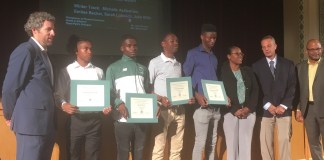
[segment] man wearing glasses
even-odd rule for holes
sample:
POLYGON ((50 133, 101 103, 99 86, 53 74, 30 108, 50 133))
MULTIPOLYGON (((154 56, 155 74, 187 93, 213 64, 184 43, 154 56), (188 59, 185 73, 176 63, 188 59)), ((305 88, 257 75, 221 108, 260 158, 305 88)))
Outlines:
POLYGON ((322 136, 322 144, 324 144, 324 109, 322 108, 324 105, 323 93, 324 89, 324 64, 321 59, 322 52, 323 50, 320 41, 316 39, 312 39, 307 42, 307 50, 308 60, 302 62, 297 65, 297 70, 299 86, 300 91, 298 96, 299 105, 297 106, 296 117, 297 122, 304 122, 308 138, 311 154, 313 160, 323 160, 323 149, 320 140, 320 136, 322 136))

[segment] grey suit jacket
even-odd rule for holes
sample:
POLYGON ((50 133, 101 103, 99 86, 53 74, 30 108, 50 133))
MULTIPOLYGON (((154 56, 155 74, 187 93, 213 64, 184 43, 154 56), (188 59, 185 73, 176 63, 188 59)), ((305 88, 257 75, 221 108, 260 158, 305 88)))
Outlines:
MULTIPOLYGON (((307 105, 309 98, 309 90, 308 65, 308 61, 304 61, 296 65, 297 69, 297 70, 299 89, 299 105, 297 106, 302 112, 305 117, 305 113, 307 106, 307 105)), ((324 89, 324 65, 323 58, 322 58, 318 65, 312 88, 313 89, 314 107, 316 107, 319 115, 320 117, 324 117, 324 89)))
POLYGON ((41 54, 41 50, 34 40, 30 39, 28 41, 21 44, 11 54, 3 86, 2 97, 4 113, 5 118, 11 121, 11 126, 14 131, 21 134, 38 135, 45 135, 54 132, 54 104, 53 87, 51 81, 50 69, 41 54))

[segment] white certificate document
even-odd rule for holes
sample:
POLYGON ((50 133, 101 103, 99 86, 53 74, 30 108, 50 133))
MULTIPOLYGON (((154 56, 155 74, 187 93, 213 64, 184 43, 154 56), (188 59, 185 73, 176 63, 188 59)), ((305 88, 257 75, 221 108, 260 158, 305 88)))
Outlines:
POLYGON ((131 98, 130 98, 131 116, 131 118, 153 118, 154 116, 152 104, 153 104, 153 99, 151 98, 145 98, 133 97, 131 98))
POLYGON ((212 84, 208 83, 210 84, 206 84, 206 87, 209 100, 216 101, 225 101, 225 98, 222 90, 222 86, 219 84, 212 84))
POLYGON ((84 85, 81 84, 77 85, 77 103, 76 105, 80 107, 85 106, 89 107, 94 106, 104 106, 105 104, 104 85, 84 85))
POLYGON ((175 82, 170 82, 170 86, 171 96, 172 101, 175 101, 186 100, 190 99, 189 94, 189 90, 188 85, 189 87, 188 81, 177 81, 175 82))

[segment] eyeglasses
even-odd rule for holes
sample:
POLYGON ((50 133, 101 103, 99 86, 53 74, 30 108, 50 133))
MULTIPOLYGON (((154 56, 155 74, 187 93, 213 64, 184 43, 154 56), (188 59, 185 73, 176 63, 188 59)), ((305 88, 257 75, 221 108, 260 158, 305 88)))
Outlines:
POLYGON ((243 58, 244 54, 245 53, 239 52, 234 52, 230 54, 236 54, 238 56, 242 56, 243 58))
POLYGON ((307 51, 311 52, 318 51, 319 51, 323 48, 307 48, 307 51))

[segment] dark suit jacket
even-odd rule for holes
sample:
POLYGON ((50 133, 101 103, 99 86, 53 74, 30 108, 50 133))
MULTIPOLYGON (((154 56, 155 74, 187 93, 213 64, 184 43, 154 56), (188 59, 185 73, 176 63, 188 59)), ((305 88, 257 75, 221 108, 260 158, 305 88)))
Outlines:
POLYGON ((11 126, 14 131, 21 134, 38 135, 45 135, 54 132, 54 106, 53 87, 51 83, 51 76, 49 67, 45 62, 44 58, 41 55, 41 50, 34 40, 30 39, 28 41, 19 45, 11 54, 3 86, 2 101, 3 103, 4 115, 6 119, 11 120, 11 126))
POLYGON ((259 89, 255 76, 252 69, 251 68, 246 66, 240 67, 240 69, 244 83, 245 87, 245 100, 243 104, 240 104, 238 99, 237 90, 237 80, 234 75, 231 69, 228 61, 223 64, 223 65, 221 69, 221 80, 223 81, 227 96, 230 98, 231 102, 231 107, 227 108, 226 106, 225 112, 231 112, 234 116, 234 113, 238 110, 242 108, 242 106, 250 108, 250 112, 254 112, 257 104, 258 99, 255 97, 258 97, 258 93, 259 89))
MULTIPOLYGON (((297 64, 297 70, 299 89, 299 103, 298 107, 302 112, 305 117, 305 113, 307 106, 309 98, 309 87, 308 82, 309 84, 308 71, 308 62, 306 61, 300 62, 302 63, 297 64)), ((313 84, 313 91, 314 107, 318 108, 317 109, 319 117, 324 117, 324 109, 322 108, 324 105, 324 100, 323 96, 324 92, 324 63, 322 58, 320 62, 319 62, 313 84)))
POLYGON ((268 110, 264 110, 263 107, 268 101, 275 106, 282 104, 288 107, 282 116, 291 116, 292 102, 294 98, 296 84, 296 80, 295 69, 293 62, 287 59, 281 57, 277 55, 277 62, 275 68, 276 68, 275 73, 275 80, 271 73, 269 65, 265 57, 261 58, 261 59, 254 63, 252 67, 255 73, 258 80, 261 91, 261 103, 260 110, 264 113, 260 113, 265 117, 272 117, 272 114, 268 110))

